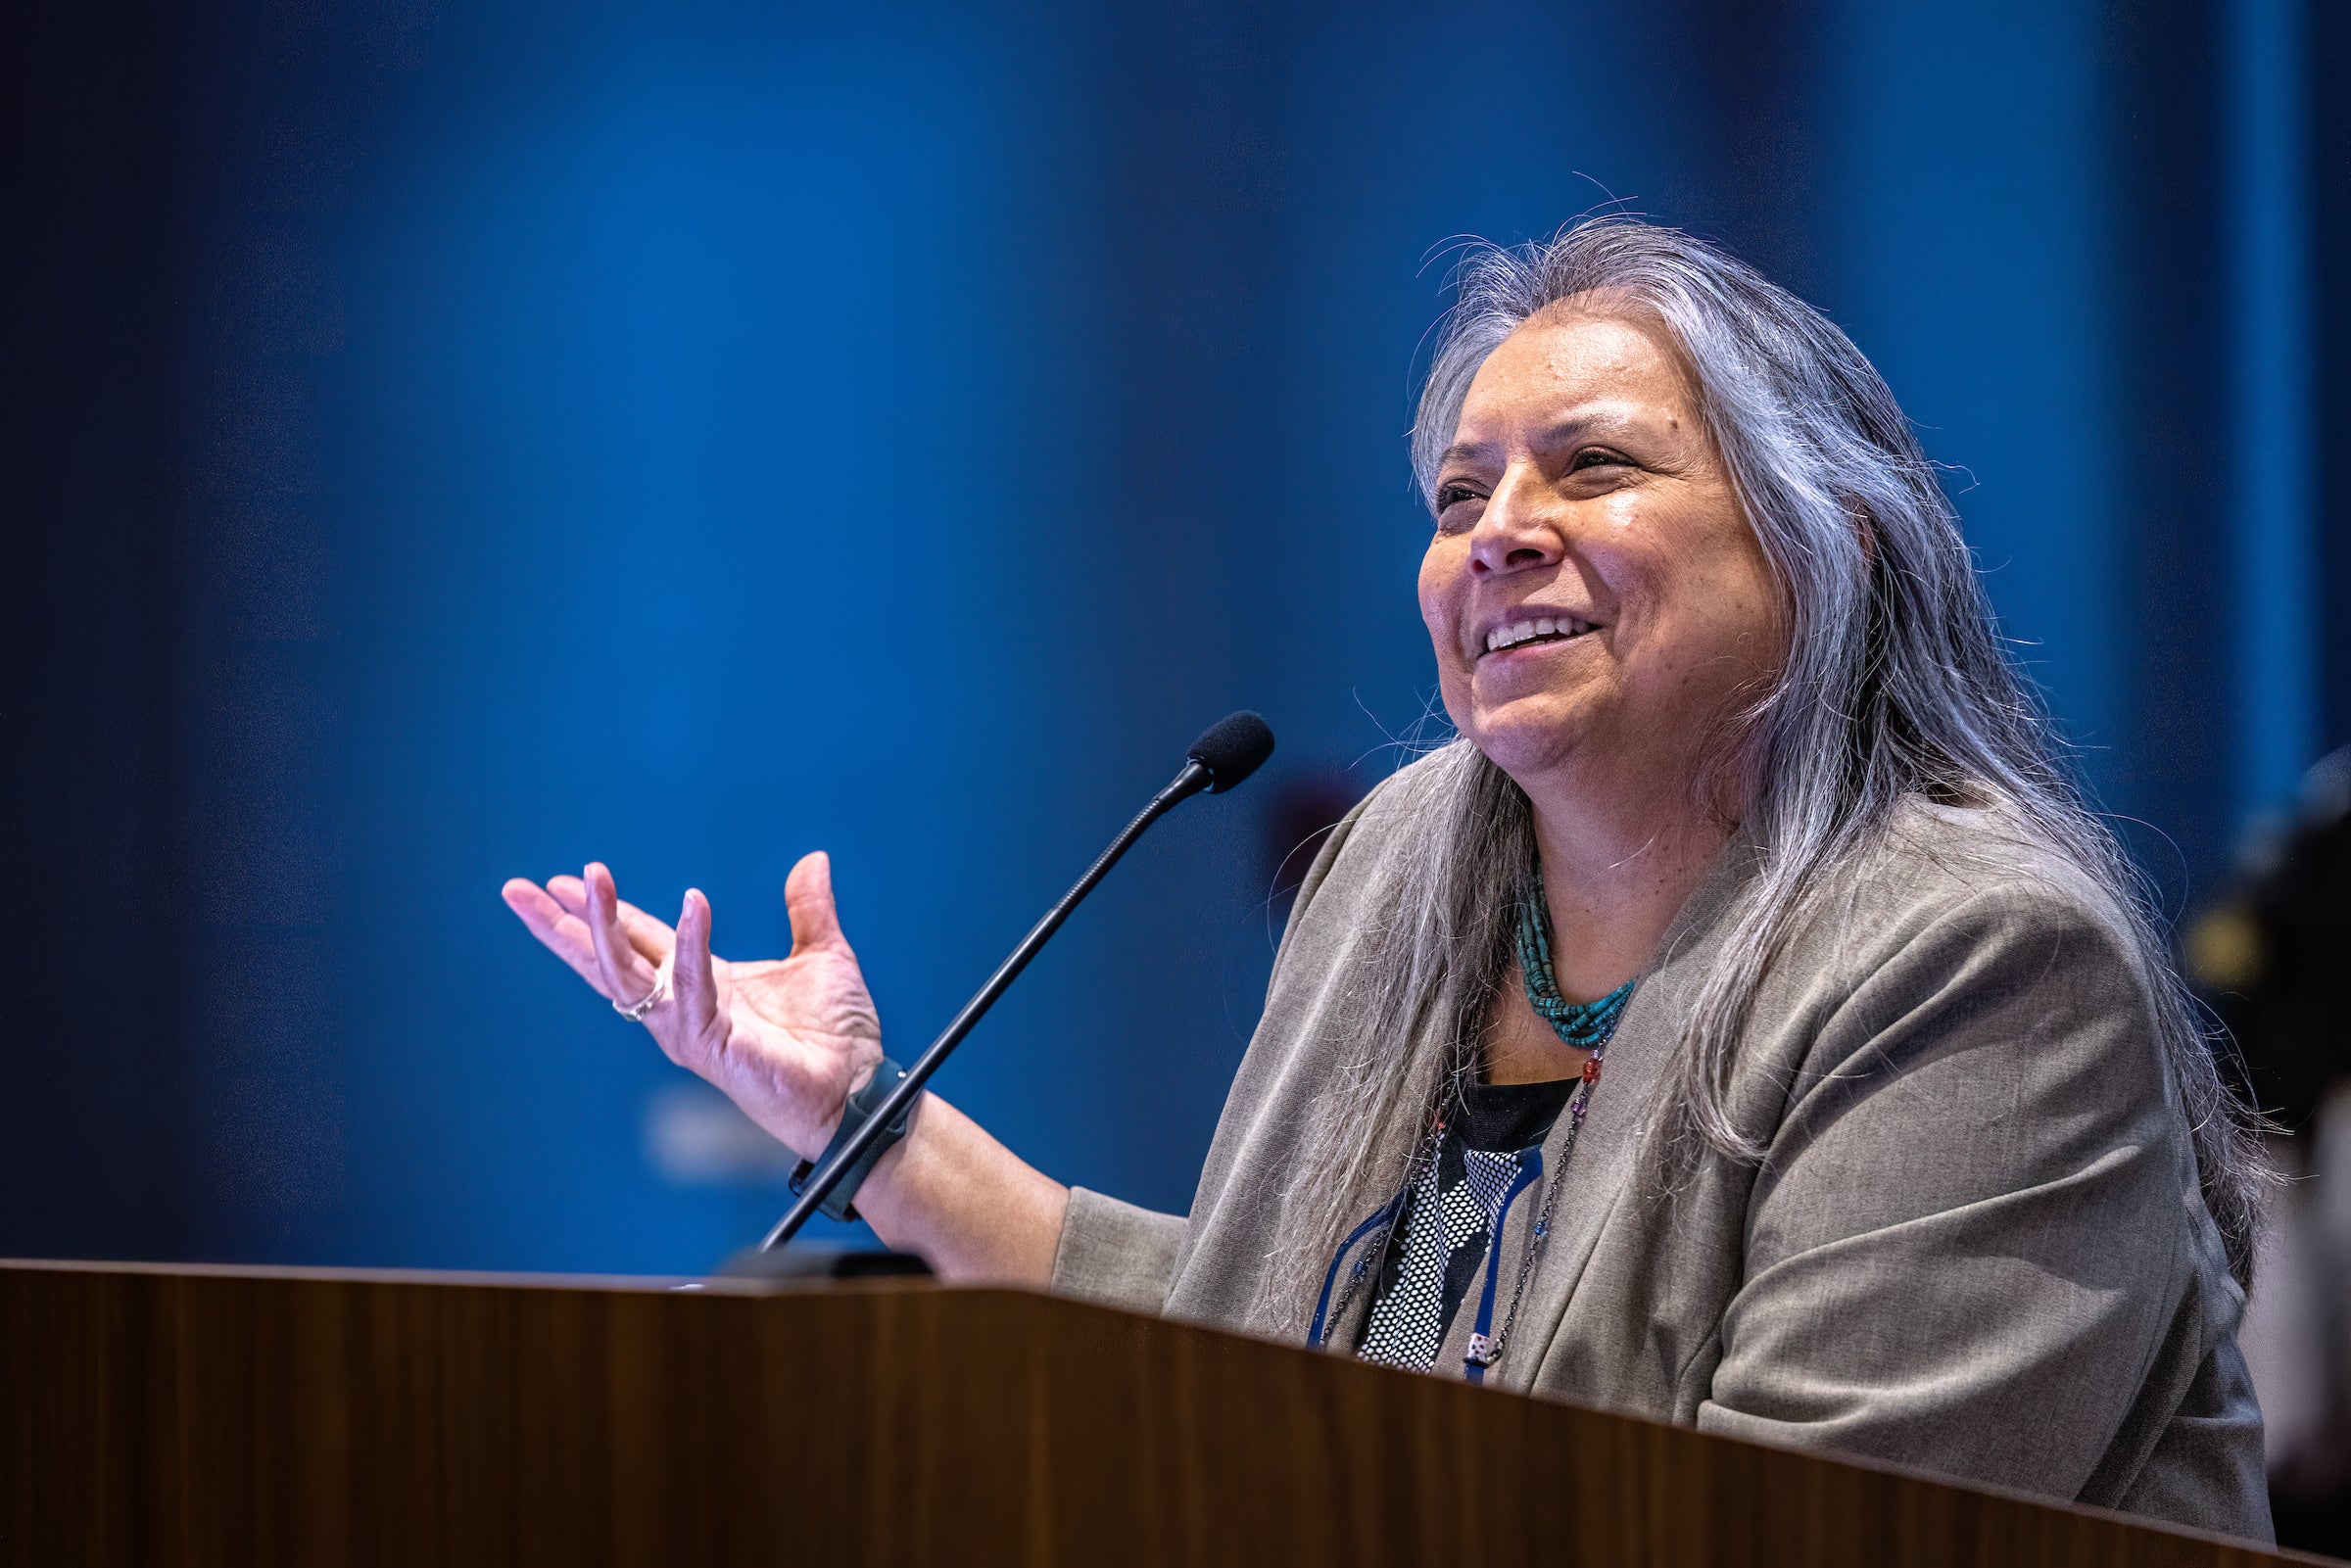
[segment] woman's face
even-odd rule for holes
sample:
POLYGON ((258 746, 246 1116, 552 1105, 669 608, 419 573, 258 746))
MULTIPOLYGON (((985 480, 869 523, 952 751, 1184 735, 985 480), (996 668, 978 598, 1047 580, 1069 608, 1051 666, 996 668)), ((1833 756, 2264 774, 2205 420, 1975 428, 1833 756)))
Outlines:
POLYGON ((1524 322, 1478 369, 1437 478, 1438 525, 1419 574, 1419 595, 1450 718, 1490 759, 1523 784, 1565 767, 1586 780, 1608 774, 1654 788, 1690 784, 1720 723, 1777 674, 1785 656, 1785 614, 1768 564, 1700 416, 1687 371, 1661 325, 1590 297, 1555 306, 1524 322))

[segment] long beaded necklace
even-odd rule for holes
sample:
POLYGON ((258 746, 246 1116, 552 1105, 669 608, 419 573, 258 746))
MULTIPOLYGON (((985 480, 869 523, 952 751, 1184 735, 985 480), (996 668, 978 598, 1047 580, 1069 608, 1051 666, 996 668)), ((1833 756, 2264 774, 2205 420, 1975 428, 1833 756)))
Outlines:
POLYGON ((1515 941, 1525 994, 1532 1008, 1549 1023, 1563 1044, 1590 1052, 1567 1111, 1570 1123, 1556 1165, 1546 1176, 1544 1201, 1521 1259, 1504 1319, 1494 1335, 1471 1334, 1466 1359, 1481 1367, 1491 1367, 1499 1358, 1515 1320, 1524 1292, 1549 1238, 1552 1221, 1593 1092, 1600 1080, 1604 1056, 1636 982, 1630 981, 1598 1001, 1582 1004, 1566 1002, 1559 990, 1552 957, 1548 907, 1539 862, 1533 870, 1529 894, 1517 910, 1515 941))
MULTIPOLYGON (((1504 1320, 1494 1335, 1471 1334, 1466 1357, 1483 1368, 1498 1361, 1548 1235, 1591 1097, 1600 1079, 1602 1060, 1637 981, 1631 981, 1592 1003, 1567 1003, 1558 988, 1551 948, 1548 906, 1539 863, 1533 870, 1528 894, 1515 911, 1514 939, 1524 990, 1530 1004, 1566 1045, 1590 1052, 1567 1109, 1570 1124, 1556 1166, 1548 1175, 1542 1208, 1518 1269, 1504 1320)), ((1401 1207, 1365 1249, 1328 1317, 1335 1326, 1344 1316, 1360 1287, 1389 1244, 1407 1210, 1401 1207)), ((1407 1191, 1415 1190, 1423 1172, 1438 1159, 1446 1123, 1440 1111, 1408 1166, 1407 1191)))

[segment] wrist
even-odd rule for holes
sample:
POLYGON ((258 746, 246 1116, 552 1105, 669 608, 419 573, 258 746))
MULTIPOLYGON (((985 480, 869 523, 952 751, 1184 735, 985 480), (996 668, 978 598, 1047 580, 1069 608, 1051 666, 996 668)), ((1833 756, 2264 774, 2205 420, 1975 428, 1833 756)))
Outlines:
MULTIPOLYGON (((810 1177, 820 1168, 831 1169, 852 1141, 878 1117, 906 1076, 906 1069, 883 1056, 865 1070, 846 1095, 824 1149, 814 1159, 803 1159, 792 1174, 790 1185, 795 1196, 803 1191, 810 1177)), ((920 1095, 901 1106, 886 1124, 870 1133, 861 1149, 827 1193, 819 1211, 835 1220, 854 1220, 863 1217, 854 1207, 855 1194, 880 1162, 906 1134, 920 1095)))
POLYGON ((823 1152, 832 1146, 849 1113, 851 1102, 869 1086, 887 1056, 877 1048, 871 1058, 852 1067, 838 1097, 794 1130, 793 1135, 783 1140, 801 1164, 821 1164, 823 1152))

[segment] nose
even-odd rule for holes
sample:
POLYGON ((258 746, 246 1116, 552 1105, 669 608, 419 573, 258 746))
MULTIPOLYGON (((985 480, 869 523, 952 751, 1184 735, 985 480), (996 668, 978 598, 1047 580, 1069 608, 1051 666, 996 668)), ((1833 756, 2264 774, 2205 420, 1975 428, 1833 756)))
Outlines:
POLYGON ((1513 466, 1493 493, 1469 538, 1470 569, 1473 575, 1497 575, 1555 565, 1564 557, 1561 536, 1547 518, 1539 477, 1522 466, 1513 466))

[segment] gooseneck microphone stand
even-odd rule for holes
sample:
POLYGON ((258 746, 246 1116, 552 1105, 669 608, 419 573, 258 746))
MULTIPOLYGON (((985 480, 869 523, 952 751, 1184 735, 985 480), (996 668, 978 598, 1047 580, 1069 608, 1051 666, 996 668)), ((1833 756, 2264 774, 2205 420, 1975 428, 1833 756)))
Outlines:
POLYGON ((1152 824, 1185 799, 1204 791, 1220 794, 1240 783, 1271 752, 1274 737, 1257 714, 1242 711, 1217 723, 1193 744, 1182 771, 1134 817, 1061 899, 1054 905, 956 1015, 876 1109, 838 1151, 809 1174, 795 1203, 759 1245, 758 1253, 772 1253, 790 1241, 819 1209, 845 1172, 923 1091, 925 1084, 1084 898, 1152 824))

